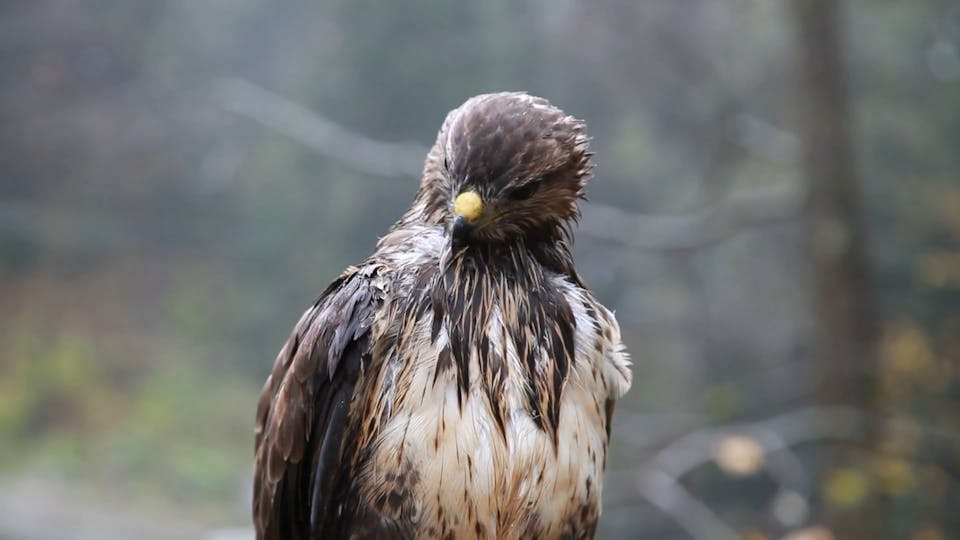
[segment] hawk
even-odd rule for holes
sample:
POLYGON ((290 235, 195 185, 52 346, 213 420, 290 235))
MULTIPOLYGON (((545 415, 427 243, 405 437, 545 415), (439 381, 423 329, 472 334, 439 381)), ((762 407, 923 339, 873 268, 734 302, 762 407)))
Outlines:
POLYGON ((340 275, 303 314, 280 353, 262 391, 256 413, 253 518, 259 539, 338 538, 592 538, 600 514, 602 482, 614 403, 631 385, 630 363, 613 313, 597 301, 576 271, 571 256, 572 226, 593 167, 583 123, 542 99, 523 93, 476 95, 448 114, 428 155, 413 206, 385 233, 370 258, 340 275))

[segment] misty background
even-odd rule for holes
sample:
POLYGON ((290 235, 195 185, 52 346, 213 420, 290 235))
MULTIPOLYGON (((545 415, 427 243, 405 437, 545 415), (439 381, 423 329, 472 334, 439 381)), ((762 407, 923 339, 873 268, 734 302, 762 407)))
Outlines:
POLYGON ((346 265, 361 261, 413 198, 423 157, 446 113, 476 93, 526 89, 587 122, 598 166, 575 240, 576 266, 600 299, 616 312, 634 362, 634 387, 617 407, 599 537, 658 539, 957 539, 960 531, 960 5, 951 0, 772 0, 435 2, 208 0, 9 0, 0 7, 0 383, 0 539, 249 538, 254 403, 276 354, 302 311, 346 265))

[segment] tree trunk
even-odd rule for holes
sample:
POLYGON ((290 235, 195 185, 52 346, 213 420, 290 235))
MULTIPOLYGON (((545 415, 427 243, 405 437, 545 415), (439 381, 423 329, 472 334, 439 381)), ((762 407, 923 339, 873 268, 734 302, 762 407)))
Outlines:
MULTIPOLYGON (((844 404, 869 412, 874 411, 876 387, 870 374, 878 372, 876 349, 877 321, 872 298, 866 250, 866 231, 864 226, 852 138, 853 120, 849 105, 843 35, 842 4, 840 0, 793 0, 793 15, 798 41, 798 82, 797 89, 799 124, 804 149, 803 166, 808 188, 808 246, 814 282, 816 358, 819 381, 818 399, 822 405, 844 404)), ((875 502, 868 500, 855 509, 842 510, 826 505, 826 518, 837 539, 884 538, 884 524, 875 502)), ((844 464, 855 467, 863 462, 864 454, 857 453, 858 460, 839 447, 826 450, 819 465, 819 485, 823 486, 833 468, 844 464)), ((870 425, 864 424, 859 442, 869 448, 878 440, 870 425)))

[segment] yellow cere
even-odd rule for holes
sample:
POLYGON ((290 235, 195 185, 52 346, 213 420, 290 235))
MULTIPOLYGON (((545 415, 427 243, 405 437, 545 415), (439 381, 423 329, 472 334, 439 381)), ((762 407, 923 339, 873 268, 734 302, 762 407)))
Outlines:
POLYGON ((466 191, 457 196, 454 203, 454 211, 456 215, 464 217, 468 222, 472 222, 479 218, 483 210, 483 205, 479 194, 473 191, 466 191))

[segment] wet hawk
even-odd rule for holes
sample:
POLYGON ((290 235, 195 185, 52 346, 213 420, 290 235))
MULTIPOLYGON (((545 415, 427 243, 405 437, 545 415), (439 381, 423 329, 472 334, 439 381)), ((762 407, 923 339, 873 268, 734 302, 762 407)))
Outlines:
POLYGON ((478 95, 448 114, 427 157, 420 186, 412 206, 379 242, 374 254, 336 279, 304 313, 277 358, 257 407, 253 514, 258 538, 592 538, 600 512, 602 482, 614 403, 631 385, 630 364, 613 314, 595 299, 575 269, 570 252, 572 226, 593 167, 583 124, 544 100, 520 92, 478 95))

